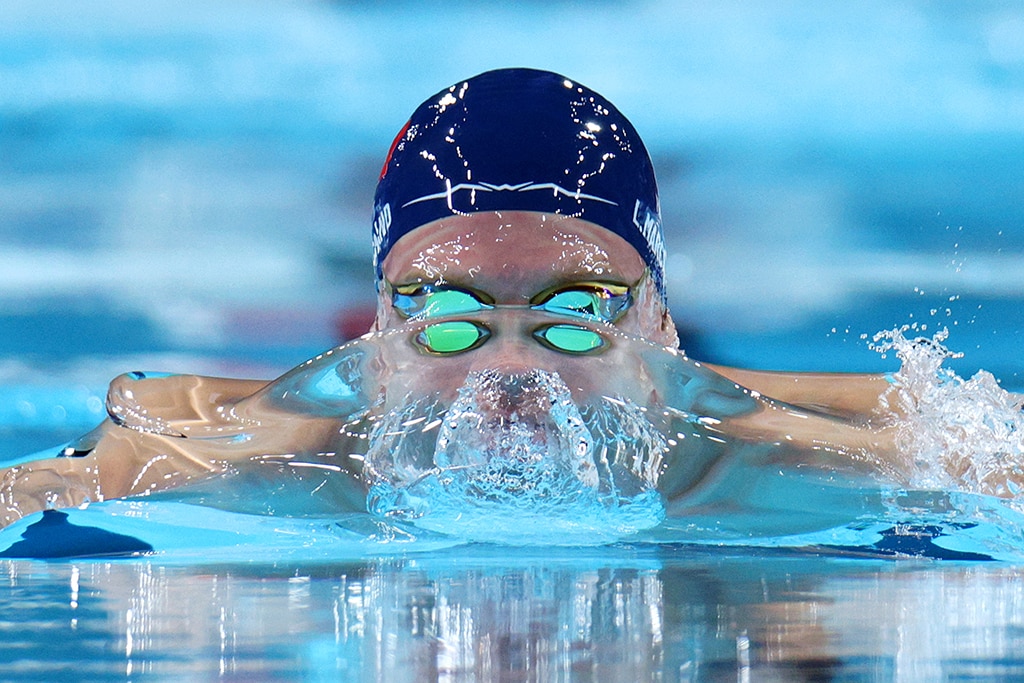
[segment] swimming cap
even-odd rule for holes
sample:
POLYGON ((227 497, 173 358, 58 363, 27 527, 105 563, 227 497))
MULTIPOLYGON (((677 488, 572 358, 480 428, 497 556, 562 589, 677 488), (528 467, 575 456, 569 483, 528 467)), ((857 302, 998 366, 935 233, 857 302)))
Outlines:
POLYGON ((603 96, 558 74, 533 69, 515 68, 489 71, 449 87, 421 104, 392 143, 376 189, 373 228, 373 258, 378 281, 382 276, 382 263, 398 239, 416 228, 440 218, 483 211, 526 210, 577 217, 602 226, 628 241, 646 261, 658 290, 664 300, 664 250, 657 185, 650 157, 634 126, 603 96))

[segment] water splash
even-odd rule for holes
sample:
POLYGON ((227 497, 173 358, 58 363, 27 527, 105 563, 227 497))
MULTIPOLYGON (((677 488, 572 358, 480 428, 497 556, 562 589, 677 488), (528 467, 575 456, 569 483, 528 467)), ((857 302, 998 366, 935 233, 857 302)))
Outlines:
POLYGON ((1024 490, 1024 396, 1003 390, 991 373, 982 370, 966 381, 943 364, 949 359, 962 357, 944 346, 949 329, 941 329, 931 337, 907 338, 906 333, 917 328, 905 327, 876 333, 871 348, 883 354, 893 350, 902 362, 890 389, 882 396, 882 406, 894 415, 891 426, 895 431, 895 441, 899 454, 905 458, 899 473, 911 488, 946 489, 1020 499, 1024 490))
POLYGON ((392 411, 381 419, 366 459, 370 488, 367 504, 371 512, 428 529, 475 540, 526 543, 585 544, 606 543, 659 524, 666 514, 656 487, 666 443, 659 431, 645 419, 642 409, 625 401, 603 397, 580 410, 558 373, 536 370, 511 376, 489 370, 470 374, 450 407, 440 413, 436 402, 415 401, 392 411))
POLYGON ((437 441, 434 459, 436 465, 454 479, 462 480, 470 473, 468 484, 480 478, 480 494, 512 505, 533 506, 531 491, 537 486, 595 487, 598 481, 596 467, 589 458, 594 439, 572 399, 567 386, 554 374, 540 371, 508 376, 492 371, 475 374, 459 392, 443 423, 437 441))

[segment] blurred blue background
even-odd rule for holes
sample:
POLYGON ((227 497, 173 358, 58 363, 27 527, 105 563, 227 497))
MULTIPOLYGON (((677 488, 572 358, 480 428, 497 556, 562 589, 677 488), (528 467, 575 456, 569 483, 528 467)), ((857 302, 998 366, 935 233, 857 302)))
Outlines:
POLYGON ((621 107, 645 137, 658 169, 669 252, 669 298, 693 356, 721 362, 773 369, 874 371, 896 367, 869 349, 863 336, 911 322, 951 330, 948 346, 966 353, 957 368, 967 375, 984 366, 1014 389, 1024 385, 1021 356, 1024 305, 1024 6, 1015 1, 859 3, 690 1, 472 3, 468 2, 162 1, 4 1, 0 8, 0 388, 0 425, 75 430, 102 414, 99 400, 109 376, 130 369, 272 376, 351 333, 372 300, 368 229, 373 186, 391 139, 418 102, 458 79, 498 66, 531 66, 559 71, 600 91, 621 107))

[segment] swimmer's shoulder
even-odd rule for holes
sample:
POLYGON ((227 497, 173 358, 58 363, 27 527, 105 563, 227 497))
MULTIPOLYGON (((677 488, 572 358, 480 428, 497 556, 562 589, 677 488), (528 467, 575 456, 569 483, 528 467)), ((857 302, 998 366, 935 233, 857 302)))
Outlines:
POLYGON ((109 385, 106 398, 106 409, 109 416, 116 424, 145 431, 166 432, 177 432, 173 425, 219 422, 225 409, 257 392, 268 384, 269 380, 212 377, 197 375, 133 371, 117 376, 109 385))

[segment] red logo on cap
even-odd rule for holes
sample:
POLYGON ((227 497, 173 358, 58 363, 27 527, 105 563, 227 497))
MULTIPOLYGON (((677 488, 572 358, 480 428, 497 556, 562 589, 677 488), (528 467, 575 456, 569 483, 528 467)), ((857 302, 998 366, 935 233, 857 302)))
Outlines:
POLYGON ((387 172, 388 166, 395 150, 400 142, 406 134, 412 121, 409 119, 394 139, 389 149, 379 176, 378 182, 384 178, 387 172))

